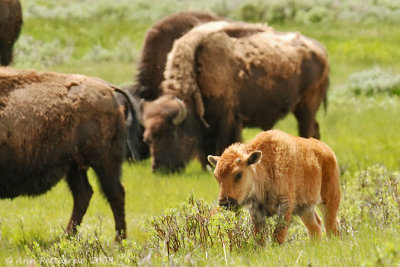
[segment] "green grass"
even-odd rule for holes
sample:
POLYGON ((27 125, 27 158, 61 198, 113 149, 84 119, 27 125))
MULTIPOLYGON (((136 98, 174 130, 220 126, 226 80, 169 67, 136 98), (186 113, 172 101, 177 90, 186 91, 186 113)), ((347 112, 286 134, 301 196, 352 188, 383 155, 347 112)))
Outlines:
MULTIPOLYGON (((6 265, 8 256, 15 261, 19 258, 28 259, 38 255, 49 257, 67 255, 78 258, 92 250, 94 257, 107 255, 115 258, 116 262, 126 264, 131 263, 163 265, 176 263, 180 265, 193 265, 280 266, 330 266, 391 265, 400 263, 400 249, 392 244, 399 244, 399 225, 379 218, 383 213, 368 204, 374 203, 380 207, 387 208, 379 200, 388 201, 394 222, 399 221, 399 214, 391 209, 397 205, 392 195, 388 196, 376 190, 384 187, 383 182, 393 176, 398 178, 400 145, 398 115, 400 111, 399 97, 383 95, 368 97, 361 96, 357 97, 348 92, 348 78, 350 74, 378 66, 396 73, 400 73, 400 29, 397 24, 333 22, 314 24, 301 24, 293 22, 273 25, 276 29, 286 31, 299 31, 323 43, 327 48, 331 65, 331 81, 327 114, 322 109, 318 115, 322 139, 335 151, 342 171, 342 189, 344 193, 340 215, 343 225, 341 237, 316 243, 310 242, 304 226, 296 220, 289 234, 289 242, 282 246, 268 243, 266 247, 231 252, 220 247, 207 251, 198 248, 187 254, 178 253, 169 258, 155 249, 149 255, 149 247, 153 236, 147 231, 150 220, 170 209, 184 203, 191 192, 211 206, 215 206, 218 194, 218 185, 210 172, 202 170, 198 161, 192 161, 183 173, 172 175, 158 175, 151 173, 149 160, 136 164, 124 163, 122 181, 126 191, 126 216, 129 240, 121 247, 112 243, 114 236, 114 222, 110 207, 101 195, 94 173, 90 171, 90 180, 95 192, 81 226, 77 239, 65 237, 62 230, 67 223, 72 209, 72 197, 64 180, 43 196, 32 198, 24 197, 0 201, 0 266, 6 265), (394 173, 375 173, 377 164, 382 165, 394 173), (105 253, 99 248, 96 235, 99 231, 105 253), (379 184, 373 177, 379 177, 379 184)), ((154 21, 150 17, 143 20, 125 16, 103 15, 95 19, 91 18, 67 19, 32 16, 25 19, 21 38, 16 46, 16 57, 14 67, 77 73, 100 77, 115 84, 124 84, 132 82, 145 32, 154 21), (64 51, 65 57, 56 56, 64 51), (102 54, 96 54, 100 46, 102 54), (133 45, 131 51, 127 45, 133 45)), ((274 127, 297 135, 297 125, 294 116, 290 115, 274 127)), ((250 140, 260 129, 244 129, 244 140, 250 140)))

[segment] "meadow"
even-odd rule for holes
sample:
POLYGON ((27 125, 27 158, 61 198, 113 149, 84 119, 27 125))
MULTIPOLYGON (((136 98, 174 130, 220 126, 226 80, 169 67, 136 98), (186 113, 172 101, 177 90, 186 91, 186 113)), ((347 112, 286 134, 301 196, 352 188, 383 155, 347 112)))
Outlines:
MULTIPOLYGON (((325 0, 270 1, 269 5, 256 1, 202 1, 154 0, 151 5, 146 1, 116 0, 80 1, 22 0, 24 15, 23 31, 15 46, 13 68, 32 69, 84 74, 98 77, 118 85, 125 85, 134 82, 135 67, 146 31, 152 24, 168 14, 185 9, 205 10, 236 19, 258 22, 267 22, 279 31, 298 31, 323 43, 327 47, 331 68, 327 112, 321 108, 318 114, 322 140, 335 151, 341 170, 342 201, 339 213, 341 236, 329 239, 325 236, 321 242, 311 242, 301 221, 294 218, 286 243, 279 247, 268 237, 265 247, 257 246, 252 236, 248 213, 243 211, 238 214, 226 211, 216 216, 210 216, 210 209, 217 206, 218 186, 211 172, 202 169, 197 161, 193 161, 182 173, 169 175, 153 174, 150 169, 150 160, 124 164, 122 179, 125 189, 128 239, 121 244, 114 243, 114 222, 110 207, 101 195, 94 173, 90 171, 90 181, 95 192, 77 236, 67 236, 63 231, 72 210, 72 197, 64 180, 45 194, 36 198, 20 197, 13 200, 0 200, 0 266, 25 266, 30 263, 47 266, 104 265, 127 266, 131 265, 250 266, 400 266, 400 125, 399 121, 400 109, 400 4, 396 1, 342 1, 335 4, 325 0)), ((297 135, 297 126, 294 117, 290 115, 273 127, 297 135)), ((250 140, 261 129, 244 129, 244 140, 250 140)), ((268 219, 266 231, 269 235, 275 221, 268 219)))

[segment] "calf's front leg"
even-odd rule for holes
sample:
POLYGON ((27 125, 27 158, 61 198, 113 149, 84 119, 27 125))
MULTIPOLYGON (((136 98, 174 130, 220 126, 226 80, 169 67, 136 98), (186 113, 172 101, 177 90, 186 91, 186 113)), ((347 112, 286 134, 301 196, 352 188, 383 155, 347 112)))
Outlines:
POLYGON ((255 209, 251 209, 250 212, 250 214, 253 226, 253 234, 256 241, 259 246, 264 246, 265 244, 265 230, 264 232, 265 224, 265 217, 259 210, 255 209))
POLYGON ((276 227, 274 231, 274 241, 280 244, 282 244, 285 240, 289 225, 290 225, 291 218, 293 209, 293 205, 289 200, 289 199, 285 197, 280 199, 279 204, 277 215, 277 223, 276 227))

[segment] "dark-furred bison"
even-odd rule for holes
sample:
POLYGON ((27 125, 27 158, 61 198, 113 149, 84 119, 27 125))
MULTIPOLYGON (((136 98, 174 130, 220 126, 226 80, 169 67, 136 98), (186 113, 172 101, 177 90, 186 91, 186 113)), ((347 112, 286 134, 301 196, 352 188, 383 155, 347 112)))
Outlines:
POLYGON ((5 66, 10 64, 12 60, 13 54, 13 46, 18 37, 20 33, 22 22, 22 13, 21 6, 19 0, 0 0, 0 61, 1 65, 5 66))
POLYGON ((162 170, 175 171, 184 167, 189 160, 197 156, 204 167, 207 163, 207 154, 220 155, 227 146, 241 140, 241 131, 243 126, 256 126, 266 130, 272 128, 275 123, 289 112, 293 112, 298 122, 300 136, 320 138, 316 114, 320 105, 326 98, 328 83, 329 66, 325 49, 319 42, 297 33, 286 33, 276 32, 271 28, 264 25, 219 21, 199 25, 176 41, 168 57, 162 84, 163 95, 155 101, 144 103, 141 108, 142 122, 145 127, 144 139, 148 142, 153 159, 152 166, 153 170, 162 170))
POLYGON ((194 27, 200 24, 212 21, 220 20, 222 19, 211 14, 203 12, 191 11, 183 11, 168 16, 155 24, 147 31, 144 41, 140 59, 137 65, 136 83, 131 89, 131 91, 134 95, 146 100, 155 100, 162 92, 160 86, 164 78, 163 75, 168 53, 169 53, 172 48, 174 41, 182 36, 194 27))
MULTIPOLYGON (((64 177, 73 196, 74 205, 71 217, 66 228, 67 232, 72 233, 76 231, 76 226, 80 224, 89 204, 93 191, 88 181, 87 170, 91 166, 97 175, 102 190, 110 205, 114 215, 117 238, 125 238, 126 232, 125 213, 124 209, 125 195, 123 186, 120 181, 121 167, 125 153, 127 130, 124 108, 118 104, 114 95, 115 88, 100 79, 79 75, 29 71, 20 71, 9 68, 0 68, 0 198, 12 198, 22 195, 33 196, 42 194, 49 190, 64 177)), ((135 137, 135 132, 130 132, 129 137, 135 137)), ((132 119, 136 120, 136 114, 132 114, 132 119)), ((131 113, 136 112, 131 105, 131 113)))
MULTIPOLYGON (((137 71, 135 84, 126 86, 124 89, 137 99, 141 99, 149 101, 157 98, 162 92, 160 86, 163 79, 163 75, 167 56, 171 49, 175 40, 181 37, 187 32, 197 25, 204 23, 223 19, 208 13, 193 11, 183 11, 168 16, 150 27, 146 33, 140 58, 137 64, 137 71)), ((139 161, 150 156, 148 144, 142 143, 137 149, 138 155, 135 157, 128 152, 127 157, 139 161)), ((123 102, 124 100, 121 96, 123 102)))

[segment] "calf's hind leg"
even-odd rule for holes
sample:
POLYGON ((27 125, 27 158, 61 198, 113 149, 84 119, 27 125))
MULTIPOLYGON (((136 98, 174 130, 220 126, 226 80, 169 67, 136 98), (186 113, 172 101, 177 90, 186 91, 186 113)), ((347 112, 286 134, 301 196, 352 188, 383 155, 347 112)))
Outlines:
POLYGON ((339 170, 335 161, 331 164, 334 166, 330 171, 325 173, 323 177, 323 182, 321 188, 321 193, 322 203, 318 206, 323 216, 324 220, 325 229, 328 236, 332 234, 339 235, 339 221, 337 217, 340 201, 341 194, 340 189, 339 175, 339 170))
POLYGON ((324 203, 319 206, 319 208, 323 216, 324 220, 325 229, 328 236, 331 236, 332 234, 337 235, 339 235, 339 223, 340 225, 338 218, 337 219, 338 207, 339 205, 335 203, 327 202, 329 203, 324 203))
POLYGON ((93 193, 93 189, 89 183, 87 175, 86 170, 79 169, 77 165, 73 164, 70 168, 67 174, 66 179, 71 192, 73 196, 73 210, 68 224, 66 228, 66 232, 70 234, 76 233, 76 227, 79 226, 86 211, 88 207, 91 197, 93 193))
POLYGON ((315 209, 312 209, 312 210, 301 215, 301 218, 303 222, 307 228, 311 239, 321 239, 322 234, 321 225, 321 220, 315 209))

